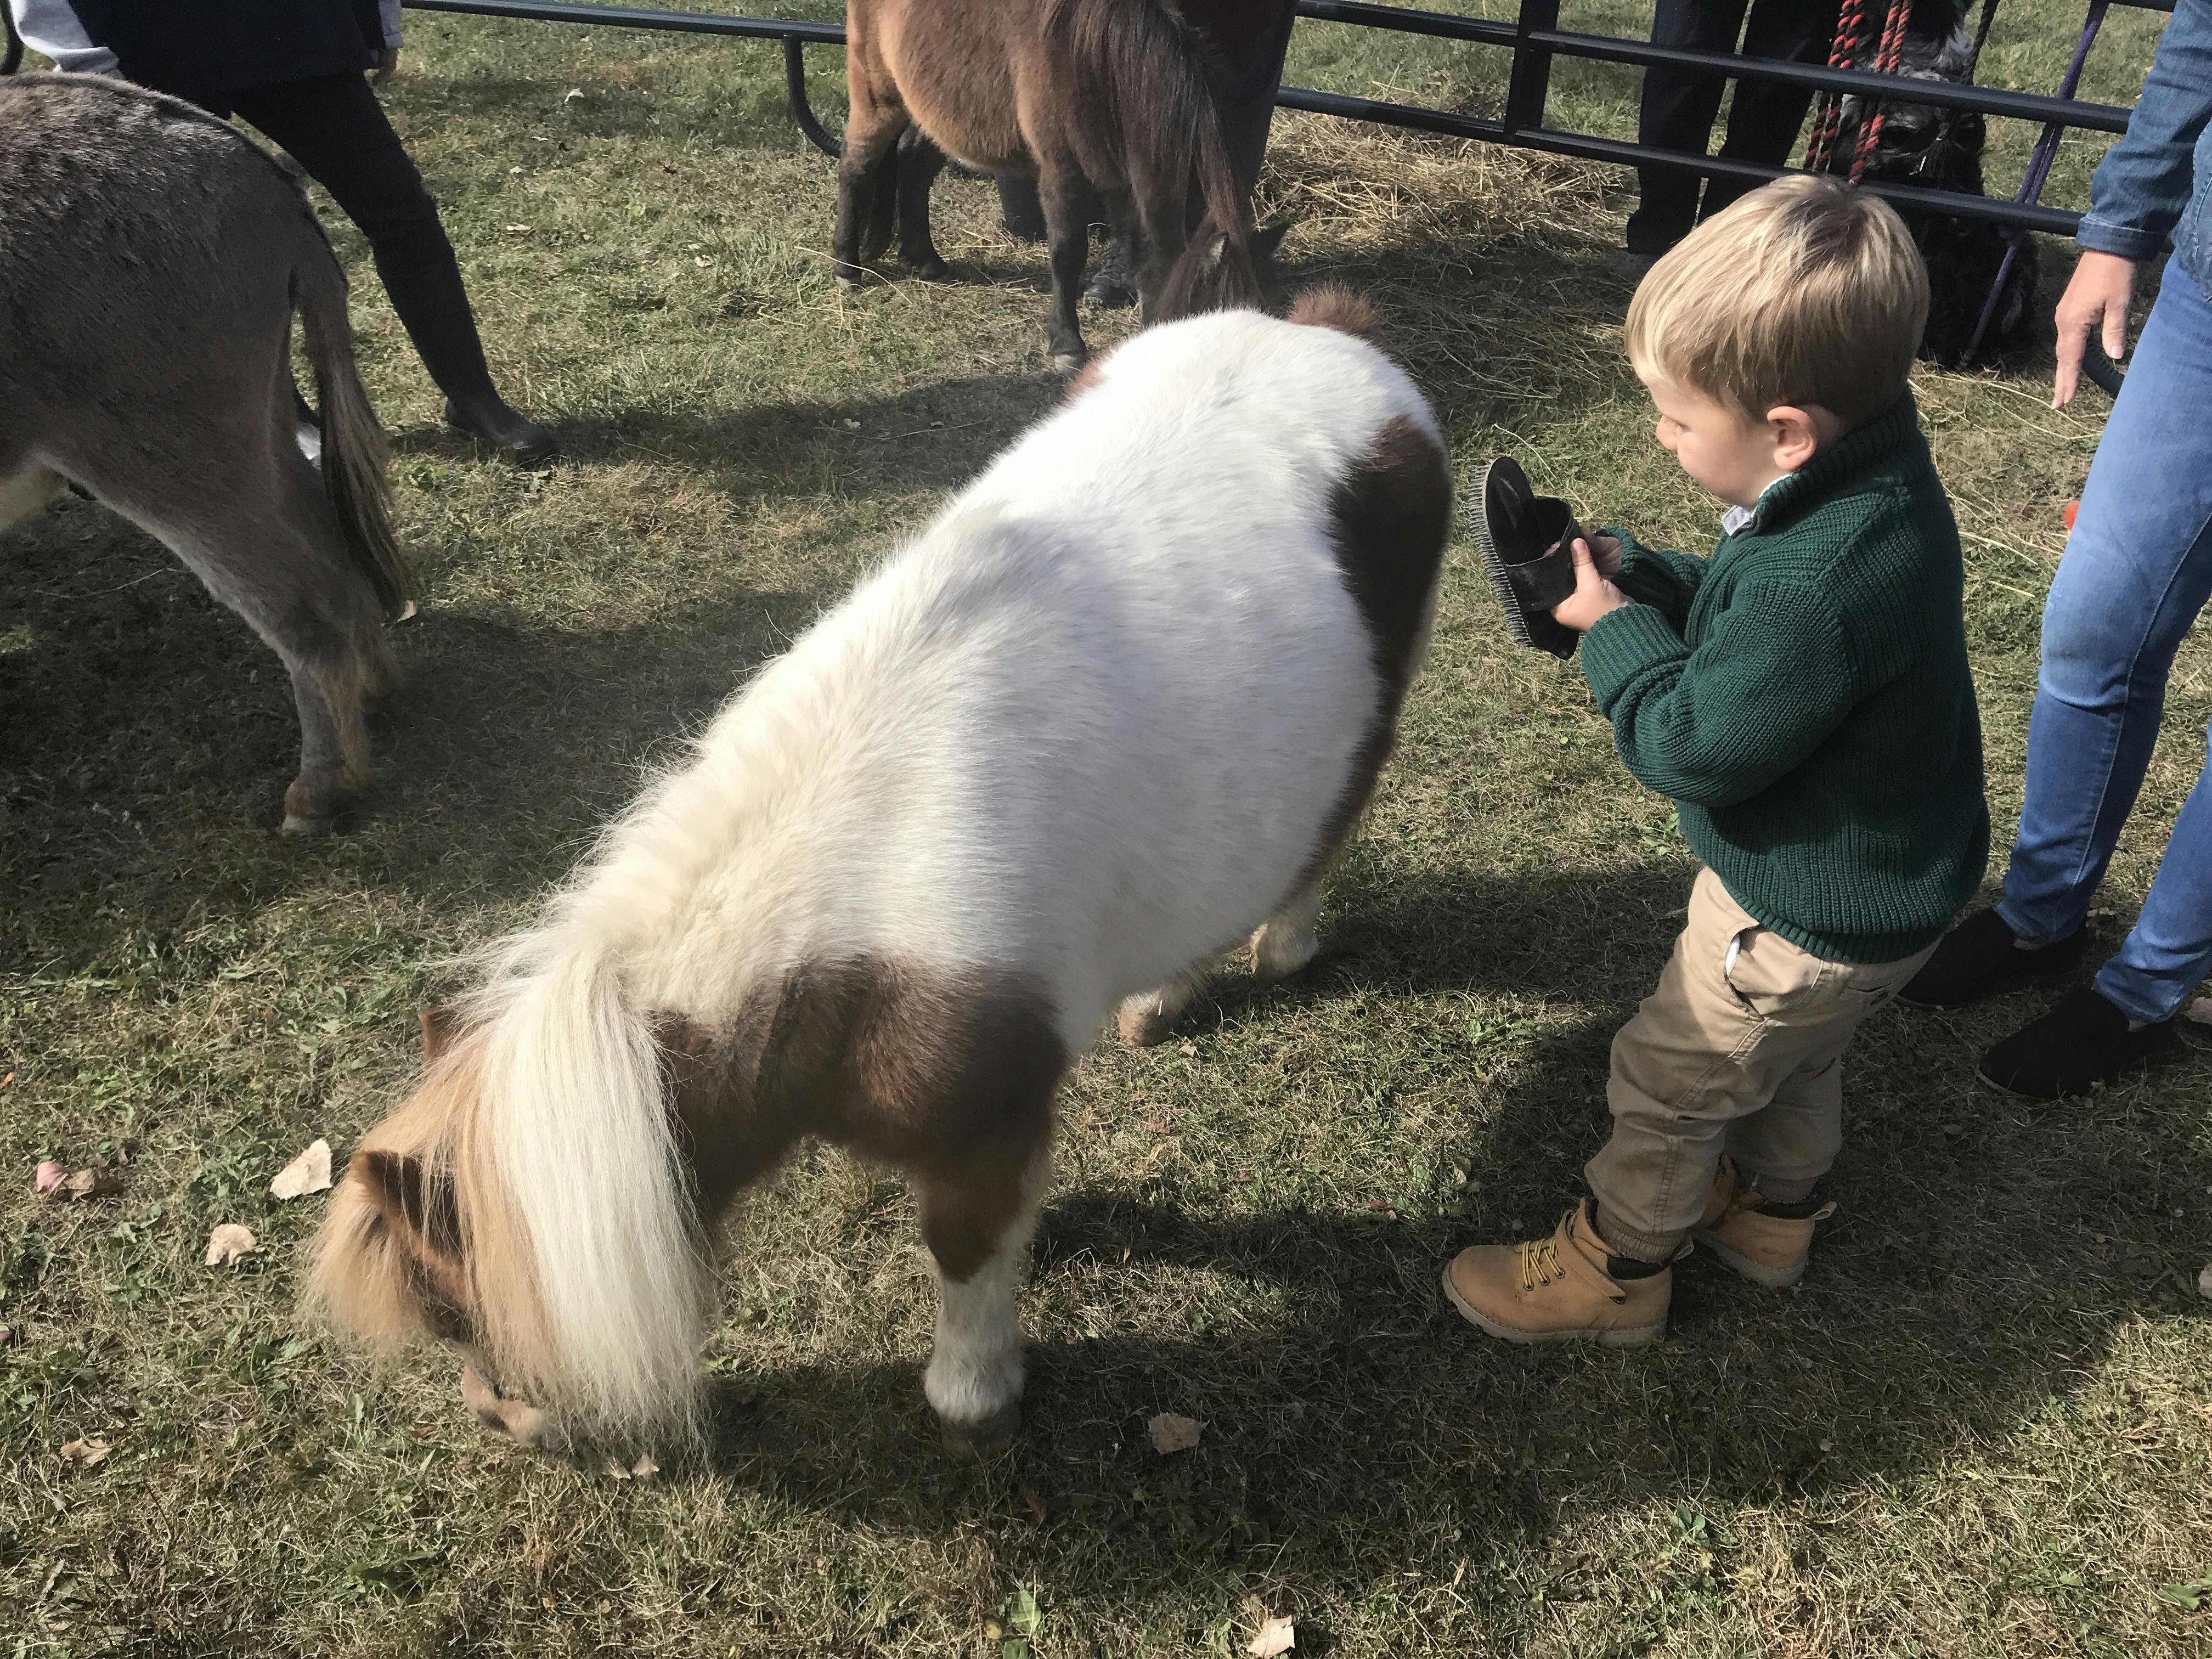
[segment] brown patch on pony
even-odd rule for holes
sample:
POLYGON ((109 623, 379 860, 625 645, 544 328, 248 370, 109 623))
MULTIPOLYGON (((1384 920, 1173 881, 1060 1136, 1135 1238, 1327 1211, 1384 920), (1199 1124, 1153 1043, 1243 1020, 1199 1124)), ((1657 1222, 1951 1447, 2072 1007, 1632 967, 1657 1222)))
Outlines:
POLYGON ((1332 329, 1372 343, 1380 325, 1375 307, 1364 296, 1340 285, 1328 284, 1302 290, 1292 301, 1285 317, 1292 324, 1332 329))
POLYGON ((680 1145, 690 1164, 701 1215, 710 1223, 740 1191, 769 1172, 802 1137, 815 1136, 909 1173, 920 1191, 923 1236, 948 1279, 963 1280, 987 1260, 1021 1207, 1024 1176, 1049 1135, 1052 1097, 1069 1060, 1048 999, 1018 974, 978 968, 951 974, 872 956, 800 966, 754 991, 726 1029, 713 1032, 678 1014, 653 1017, 680 1145))
POLYGON ((1402 416, 1383 425, 1360 460, 1336 485, 1331 501, 1332 539, 1341 574, 1365 625, 1381 691, 1376 714, 1355 756, 1351 776, 1325 822, 1315 851, 1290 891, 1295 894, 1317 880, 1364 810, 1395 741, 1395 720, 1419 661, 1452 514, 1453 489, 1448 459, 1434 437, 1402 416))

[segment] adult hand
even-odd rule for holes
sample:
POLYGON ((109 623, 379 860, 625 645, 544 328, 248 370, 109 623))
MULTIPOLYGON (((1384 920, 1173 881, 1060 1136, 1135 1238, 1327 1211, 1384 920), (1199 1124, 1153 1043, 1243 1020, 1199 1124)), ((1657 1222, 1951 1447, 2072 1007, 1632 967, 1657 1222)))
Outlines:
MULTIPOLYGON (((1589 540, 1577 538, 1572 547, 1577 583, 1575 592, 1553 609, 1551 615, 1561 624, 1579 632, 1586 631, 1603 615, 1634 602, 1600 569, 1589 540)), ((1613 568, 1617 572, 1620 550, 1618 542, 1613 542, 1611 550, 1613 568)))
POLYGON ((396 71, 400 56, 400 48, 393 47, 386 49, 379 54, 371 76, 373 84, 381 85, 390 82, 396 71))
POLYGON ((2101 343, 2107 356, 2117 362, 2127 349, 2127 319, 2136 270, 2135 261, 2093 250, 2083 252, 2057 309, 2057 366, 2051 408, 2063 408, 2075 396, 2087 343, 2093 331, 2101 331, 2101 343))

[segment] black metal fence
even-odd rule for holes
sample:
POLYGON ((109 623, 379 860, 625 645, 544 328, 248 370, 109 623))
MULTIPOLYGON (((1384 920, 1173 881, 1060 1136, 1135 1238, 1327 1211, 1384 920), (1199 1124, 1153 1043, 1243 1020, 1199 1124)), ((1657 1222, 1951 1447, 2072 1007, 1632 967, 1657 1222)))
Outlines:
MULTIPOLYGON (((1492 118, 1286 86, 1278 94, 1280 106, 1624 165, 1669 166, 1698 173, 1765 180, 1785 170, 1739 161, 1663 149, 1545 125, 1553 58, 1557 56, 1695 70, 2033 122, 2052 138, 2065 129, 2124 132, 2130 112, 2124 107, 2057 96, 1674 48, 1559 28, 1559 0, 1522 0, 1514 21, 1478 18, 1357 0, 1297 0, 1299 17, 1411 33, 1510 52, 1511 59, 1503 114, 1492 118)), ((599 27, 651 29, 779 41, 782 48, 791 113, 809 140, 834 156, 838 143, 812 112, 805 84, 804 51, 809 45, 842 45, 845 32, 835 24, 595 3, 593 0, 404 0, 410 9, 599 27)), ((1968 195, 1872 180, 1868 186, 1895 202, 2021 228, 2071 235, 2079 215, 2037 203, 1968 195)), ((2091 0, 2084 46, 2109 3, 2169 12, 2175 0, 2091 0)), ((2046 9, 2064 0, 2032 0, 2046 9)))

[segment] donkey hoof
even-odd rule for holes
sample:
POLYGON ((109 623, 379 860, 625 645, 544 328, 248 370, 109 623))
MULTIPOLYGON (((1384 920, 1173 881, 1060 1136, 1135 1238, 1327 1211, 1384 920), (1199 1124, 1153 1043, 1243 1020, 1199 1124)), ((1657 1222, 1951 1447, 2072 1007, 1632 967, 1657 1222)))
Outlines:
POLYGON ((945 1450, 955 1455, 984 1461, 996 1457, 1009 1449, 1020 1426, 1020 1408, 1018 1400, 1009 1402, 980 1420, 962 1423, 947 1418, 939 1419, 945 1450))
POLYGON ((312 815, 288 811, 282 823, 282 834, 303 837, 319 837, 331 834, 335 823, 334 814, 312 815))

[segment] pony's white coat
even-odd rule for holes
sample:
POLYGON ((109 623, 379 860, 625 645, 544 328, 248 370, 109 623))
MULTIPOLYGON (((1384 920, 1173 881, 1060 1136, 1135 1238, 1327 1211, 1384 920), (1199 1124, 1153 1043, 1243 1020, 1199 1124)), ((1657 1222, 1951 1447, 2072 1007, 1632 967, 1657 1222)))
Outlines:
MULTIPOLYGON (((1289 904, 1278 955, 1310 954, 1311 908, 1300 887, 1387 694, 1332 539, 1332 493, 1394 420, 1436 438, 1435 422, 1406 374, 1364 342, 1334 331, 1231 312, 1145 331, 1102 362, 1095 382, 1036 427, 716 715, 684 766, 659 780, 613 827, 538 927, 504 945, 477 1012, 491 1027, 483 1095, 498 1163, 528 1241, 556 1352, 578 1393, 558 1405, 615 1423, 665 1420, 687 1398, 712 1294, 646 1022, 655 1012, 724 1028, 751 990, 801 964, 872 956, 942 969, 1009 969, 1045 993, 1069 1051, 1080 1052, 1118 1000, 1170 981, 1289 904)), ((965 1415, 1020 1378, 1011 1334, 1011 1274, 1025 1224, 971 1285, 946 1297, 941 1346, 929 1390, 965 1415)))

